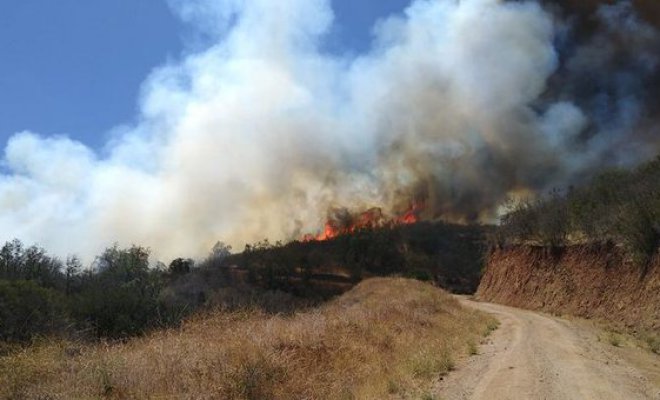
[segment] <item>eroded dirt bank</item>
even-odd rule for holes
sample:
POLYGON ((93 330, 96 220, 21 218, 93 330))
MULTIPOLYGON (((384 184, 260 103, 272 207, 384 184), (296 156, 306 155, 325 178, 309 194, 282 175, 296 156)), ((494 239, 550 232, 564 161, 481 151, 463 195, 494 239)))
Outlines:
POLYGON ((644 268, 627 261, 621 249, 610 245, 582 245, 552 250, 547 248, 527 246, 511 247, 492 251, 486 263, 486 269, 476 296, 480 300, 524 308, 605 320, 634 331, 660 332, 660 257, 657 253, 649 265, 644 268))

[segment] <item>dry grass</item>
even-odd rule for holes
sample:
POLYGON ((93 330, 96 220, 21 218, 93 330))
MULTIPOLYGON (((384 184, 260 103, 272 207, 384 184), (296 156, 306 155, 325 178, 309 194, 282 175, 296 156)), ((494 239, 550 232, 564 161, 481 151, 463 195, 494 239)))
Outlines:
POLYGON ((660 354, 660 336, 656 335, 649 334, 645 335, 644 340, 646 343, 650 351, 656 354, 660 354))
POLYGON ((362 283, 341 297, 319 308, 288 316, 269 316, 257 312, 227 313, 222 312, 188 321, 181 329, 160 332, 122 344, 85 346, 67 342, 42 342, 0 359, 0 397, 12 399, 90 399, 95 398, 126 399, 355 399, 422 398, 437 378, 454 368, 454 359, 465 356, 465 346, 476 341, 495 324, 491 317, 462 307, 446 293, 427 284, 403 279, 372 279, 362 283))

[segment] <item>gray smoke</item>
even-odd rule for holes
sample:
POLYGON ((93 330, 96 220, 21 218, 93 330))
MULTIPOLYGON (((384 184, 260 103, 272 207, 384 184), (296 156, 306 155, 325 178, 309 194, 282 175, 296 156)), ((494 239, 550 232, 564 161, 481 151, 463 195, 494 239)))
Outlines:
POLYGON ((29 132, 16 133, 5 146, 5 174, 0 177, 0 239, 18 238, 39 243, 58 254, 75 252, 89 258, 113 242, 149 245, 161 259, 206 253, 218 239, 237 246, 264 238, 288 240, 321 229, 328 211, 343 206, 355 212, 377 206, 394 216, 415 203, 425 203, 424 217, 461 221, 493 221, 505 199, 580 182, 606 166, 634 165, 657 154, 658 30, 638 17, 628 1, 597 8, 590 15, 596 22, 586 33, 566 9, 533 1, 509 2, 494 0, 414 0, 403 14, 380 20, 373 29, 374 43, 368 52, 355 56, 329 54, 323 44, 334 23, 329 0, 171 0, 172 7, 211 45, 154 70, 141 88, 139 124, 118 129, 102 155, 67 137, 48 137, 29 132))

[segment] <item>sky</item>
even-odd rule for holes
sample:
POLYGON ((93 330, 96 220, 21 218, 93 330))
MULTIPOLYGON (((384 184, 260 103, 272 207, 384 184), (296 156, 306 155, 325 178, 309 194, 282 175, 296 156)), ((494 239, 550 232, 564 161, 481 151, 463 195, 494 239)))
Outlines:
MULTIPOLYGON (((28 130, 48 135, 65 135, 80 141, 96 150, 101 151, 114 127, 132 123, 138 112, 138 100, 141 85, 152 69, 168 61, 180 59, 186 50, 195 45, 187 26, 177 19, 165 0, 3 0, 0 4, 0 148, 16 132, 28 130)), ((334 0, 333 5, 336 16, 336 24, 328 38, 328 50, 339 53, 354 53, 369 48, 373 23, 380 18, 403 10, 409 1, 402 0, 356 1, 352 0, 334 0)))
POLYGON ((160 261, 183 256, 202 257, 220 240, 238 249, 262 239, 289 241, 320 232, 328 220, 346 219, 377 206, 390 219, 418 209, 421 219, 455 222, 494 222, 509 201, 584 182, 606 167, 631 167, 656 156, 660 143, 657 128, 660 32, 639 18, 631 2, 624 0, 596 7, 590 14, 591 28, 538 1, 462 0, 276 0, 3 0, 0 4, 0 138, 3 142, 0 166, 0 242, 15 238, 40 245, 59 257, 74 253, 89 260, 110 244, 147 246, 160 261))

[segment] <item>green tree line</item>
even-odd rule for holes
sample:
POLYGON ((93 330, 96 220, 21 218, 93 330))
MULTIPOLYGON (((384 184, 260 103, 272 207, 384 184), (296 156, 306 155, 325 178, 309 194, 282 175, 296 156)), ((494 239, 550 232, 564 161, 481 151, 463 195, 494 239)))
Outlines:
POLYGON ((172 315, 180 314, 171 305, 162 301, 161 294, 164 287, 182 273, 180 261, 172 264, 169 269, 158 265, 150 265, 148 249, 136 246, 124 249, 114 246, 106 249, 88 268, 84 268, 79 259, 73 256, 63 262, 57 258, 48 255, 45 250, 37 246, 27 247, 17 239, 4 244, 0 250, 0 341, 27 341, 38 335, 81 335, 92 338, 96 337, 119 338, 138 334, 148 329, 173 323, 172 315))

